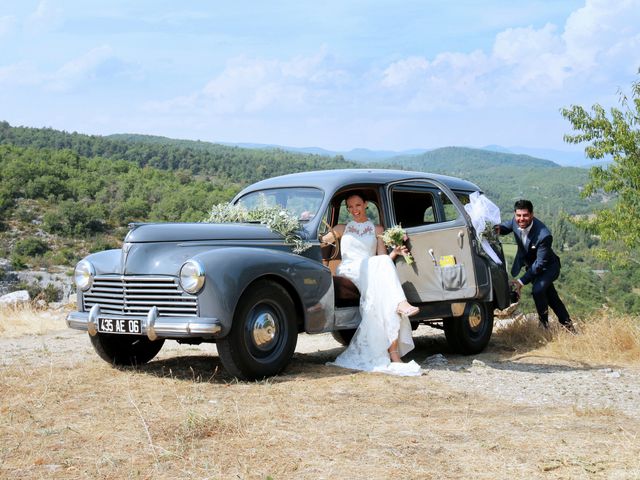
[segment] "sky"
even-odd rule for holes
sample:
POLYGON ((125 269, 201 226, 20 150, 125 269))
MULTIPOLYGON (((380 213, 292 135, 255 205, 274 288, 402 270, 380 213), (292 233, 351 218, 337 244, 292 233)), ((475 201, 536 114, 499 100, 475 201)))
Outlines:
POLYGON ((136 133, 215 142, 255 143, 345 151, 355 148, 401 151, 418 148, 497 145, 568 150, 578 149, 563 142, 563 135, 572 131, 559 110, 570 105, 619 107, 619 92, 629 93, 632 82, 640 80, 640 0, 455 0, 325 0, 321 2, 294 0, 251 1, 87 0, 1 0, 0 5, 0 118, 15 126, 44 127, 90 134, 136 133))

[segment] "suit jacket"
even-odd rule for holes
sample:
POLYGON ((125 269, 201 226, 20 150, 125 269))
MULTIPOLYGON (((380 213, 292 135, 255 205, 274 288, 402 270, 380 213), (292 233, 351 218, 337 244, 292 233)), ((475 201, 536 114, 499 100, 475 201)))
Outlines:
POLYGON ((541 221, 534 217, 528 236, 528 246, 523 246, 520 231, 514 217, 509 221, 500 224, 500 234, 506 234, 513 232, 518 247, 516 256, 511 271, 513 277, 517 276, 523 266, 527 268, 520 280, 525 285, 531 282, 534 278, 550 268, 560 268, 560 259, 552 249, 552 236, 550 231, 541 221))

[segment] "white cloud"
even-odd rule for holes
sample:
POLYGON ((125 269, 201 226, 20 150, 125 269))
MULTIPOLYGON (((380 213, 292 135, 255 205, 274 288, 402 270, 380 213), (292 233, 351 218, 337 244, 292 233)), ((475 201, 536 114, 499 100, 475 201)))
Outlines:
POLYGON ((335 101, 335 95, 351 81, 349 75, 339 68, 333 66, 324 46, 316 55, 305 57, 297 57, 287 60, 265 60, 242 57, 231 60, 220 74, 213 78, 199 92, 165 101, 151 102, 146 105, 148 109, 160 111, 170 111, 174 109, 193 108, 217 114, 230 113, 255 113, 271 108, 283 111, 300 111, 313 104, 319 104, 325 101, 335 101), (329 100, 329 90, 334 98, 329 100))
POLYGON ((0 16, 0 37, 2 37, 11 34, 14 30, 17 24, 17 20, 15 16, 0 16))
POLYGON ((92 49, 76 58, 70 60, 54 71, 44 72, 31 62, 22 61, 14 64, 0 67, 0 85, 11 86, 36 86, 48 91, 61 92, 68 92, 94 81, 104 79, 111 79, 117 76, 126 75, 131 77, 135 75, 130 66, 115 56, 110 46, 104 45, 92 49))
POLYGON ((49 76, 46 88, 55 91, 67 91, 72 89, 87 80, 94 79, 97 71, 103 64, 113 57, 112 47, 106 46, 97 47, 74 59, 66 63, 53 74, 49 76))
POLYGON ((62 10, 51 2, 50 0, 41 0, 33 13, 27 18, 26 25, 27 29, 33 33, 41 34, 55 29, 62 23, 62 10))
POLYGON ((23 61, 15 64, 0 67, 0 85, 7 86, 33 85, 37 85, 41 84, 43 80, 43 76, 32 63, 23 61))
POLYGON ((429 67, 429 63, 425 58, 413 56, 394 63, 387 68, 383 73, 382 85, 386 87, 394 87, 404 85, 415 80, 425 74, 429 67))
POLYGON ((548 24, 540 28, 529 27, 511 28, 496 34, 491 53, 476 51, 469 53, 444 52, 431 59, 413 56, 394 62, 382 72, 379 83, 381 90, 395 100, 403 99, 407 107, 416 110, 430 110, 441 107, 479 106, 490 103, 498 105, 510 101, 534 104, 540 101, 542 96, 560 91, 570 84, 574 89, 576 85, 586 88, 596 79, 619 78, 620 65, 628 65, 627 74, 635 72, 640 64, 640 0, 625 0, 618 2, 603 0, 586 0, 584 7, 572 12, 561 31, 556 25, 548 24))
POLYGON ((625 52, 630 70, 637 70, 640 59, 640 51, 637 47, 640 39, 640 0, 624 0, 613 2, 602 0, 588 0, 584 7, 572 13, 566 23, 563 37, 566 47, 566 54, 571 60, 575 69, 581 71, 613 66, 611 60, 619 56, 620 52, 625 52))
POLYGON ((481 51, 477 50, 469 54, 448 52, 439 54, 430 62, 424 58, 418 57, 412 57, 396 62, 388 67, 382 74, 381 85, 393 96, 389 101, 405 103, 400 108, 407 108, 412 111, 429 111, 446 106, 455 107, 461 107, 467 105, 481 105, 485 100, 486 95, 484 83, 484 77, 490 69, 491 60, 481 51))

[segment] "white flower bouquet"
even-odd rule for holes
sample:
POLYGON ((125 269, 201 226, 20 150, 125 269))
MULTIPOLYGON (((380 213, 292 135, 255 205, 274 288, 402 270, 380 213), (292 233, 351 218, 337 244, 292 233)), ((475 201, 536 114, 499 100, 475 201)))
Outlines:
POLYGON ((283 236, 286 243, 293 246, 293 252, 297 254, 301 253, 311 247, 311 244, 303 240, 299 233, 302 227, 300 222, 297 217, 286 210, 275 206, 262 206, 249 210, 240 205, 222 204, 213 205, 209 218, 205 222, 212 223, 237 223, 258 222, 265 225, 271 230, 283 236))
MULTIPOLYGON (((400 225, 395 225, 385 230, 382 235, 378 235, 383 241, 386 246, 396 248, 394 247, 403 246, 408 239, 406 232, 400 225)), ((403 254, 404 259, 407 264, 410 265, 415 262, 412 256, 409 252, 408 254, 403 254)))

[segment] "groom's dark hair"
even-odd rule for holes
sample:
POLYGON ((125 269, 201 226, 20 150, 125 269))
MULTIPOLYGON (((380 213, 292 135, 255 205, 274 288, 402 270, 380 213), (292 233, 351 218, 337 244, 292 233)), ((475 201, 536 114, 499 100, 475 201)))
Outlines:
POLYGON ((516 201, 514 205, 514 211, 517 210, 526 210, 530 212, 531 213, 533 213, 533 205, 531 201, 523 199, 519 199, 521 200, 516 201))

